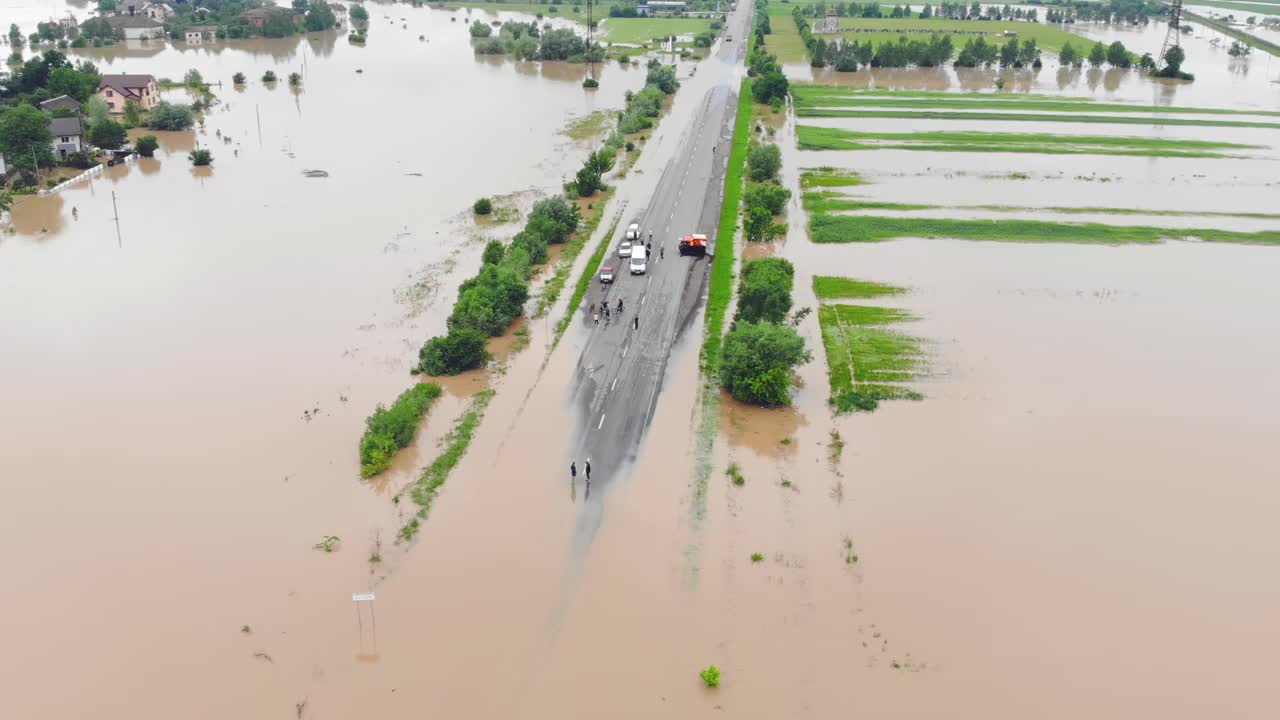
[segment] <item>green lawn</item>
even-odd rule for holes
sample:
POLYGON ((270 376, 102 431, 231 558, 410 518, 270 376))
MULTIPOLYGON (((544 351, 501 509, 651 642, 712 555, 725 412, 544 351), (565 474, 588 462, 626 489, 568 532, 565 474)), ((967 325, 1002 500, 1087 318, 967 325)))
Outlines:
POLYGON ((711 20, 706 19, 686 18, 607 18, 603 26, 606 32, 605 40, 609 42, 636 43, 648 42, 656 38, 673 35, 696 34, 709 30, 711 20))
POLYGON ((1226 0, 1195 0, 1192 4, 1200 6, 1208 6, 1228 11, 1236 16, 1238 20, 1253 14, 1268 15, 1280 15, 1280 0, 1255 0, 1251 2, 1237 2, 1226 0))
MULTIPOLYGON (((1019 40, 1034 39, 1040 48, 1056 53, 1068 40, 1078 48, 1087 48, 1093 45, 1094 41, 1050 25, 1039 23, 1011 21, 976 21, 935 18, 847 18, 840 18, 841 38, 863 42, 870 41, 876 44, 887 41, 895 42, 900 35, 928 37, 931 33, 950 34, 958 51, 969 38, 981 35, 1001 43, 1005 42, 1001 34, 1006 31, 1013 31, 1019 40)), ((775 11, 775 4, 770 4, 772 34, 765 41, 771 51, 783 62, 803 62, 806 57, 806 51, 790 12, 791 4, 779 5, 786 10, 781 15, 775 11)), ((822 36, 829 41, 832 36, 822 36)))
MULTIPOLYGON (((498 11, 523 12, 531 14, 541 13, 546 17, 550 12, 550 8, 556 7, 556 16, 572 19, 578 19, 585 24, 587 15, 585 2, 577 4, 580 12, 574 13, 574 3, 568 2, 558 6, 543 4, 523 2, 506 3, 502 2, 445 2, 444 5, 450 8, 467 7, 486 10, 498 11)), ((610 6, 618 3, 606 0, 592 4, 594 17, 603 18, 608 16, 610 6)))

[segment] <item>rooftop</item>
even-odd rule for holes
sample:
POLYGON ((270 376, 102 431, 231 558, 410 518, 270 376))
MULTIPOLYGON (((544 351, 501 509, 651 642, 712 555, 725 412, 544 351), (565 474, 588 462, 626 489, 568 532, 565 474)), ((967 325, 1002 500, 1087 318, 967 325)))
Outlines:
POLYGON ((83 134, 83 129, 79 117, 67 117, 65 118, 53 118, 50 125, 50 133, 54 136, 70 136, 83 134))
POLYGON ((114 29, 134 28, 157 29, 163 28, 162 24, 143 15, 123 15, 119 16, 113 16, 105 18, 108 24, 114 29))

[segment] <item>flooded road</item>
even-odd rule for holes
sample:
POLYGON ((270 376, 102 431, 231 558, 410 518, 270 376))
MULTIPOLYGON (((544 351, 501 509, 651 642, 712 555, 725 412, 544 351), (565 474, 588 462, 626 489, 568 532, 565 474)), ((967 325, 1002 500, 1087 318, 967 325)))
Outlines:
MULTIPOLYGON (((843 247, 810 245, 796 204, 788 237, 770 250, 797 263, 796 307, 813 306, 812 274, 843 274, 911 287, 897 302, 922 317, 911 332, 929 339, 932 371, 921 403, 887 403, 873 414, 831 419, 822 357, 803 367, 794 409, 764 412, 724 404, 703 523, 691 522, 699 324, 674 346, 644 452, 626 479, 588 497, 566 474, 575 415, 565 396, 588 331, 576 321, 554 354, 547 347, 558 312, 526 322, 533 345, 507 358, 504 372, 450 378, 416 441, 376 483, 359 482, 355 445, 369 410, 404 390, 421 340, 442 330, 458 282, 476 267, 484 237, 512 234, 520 223, 476 229, 466 210, 482 194, 523 209, 560 186, 592 146, 562 136, 567 120, 621 105, 644 71, 604 65, 599 91, 583 93, 581 66, 475 59, 453 12, 371 4, 375 25, 366 48, 318 38, 97 57, 103 70, 252 78, 243 92, 224 86, 202 133, 162 137, 162 152, 51 196, 19 201, 14 234, 0 238, 0 365, 6 401, 0 413, 0 539, 10 550, 0 608, 10 619, 0 716, 22 718, 676 717, 1020 717, 1274 715, 1271 609, 1280 599, 1268 477, 1280 336, 1256 314, 1277 304, 1275 249, 1189 244, 1113 248, 921 241, 843 247), (437 455, 437 443, 478 388, 498 388, 481 428, 411 549, 391 542, 403 518, 390 497, 437 455), (592 502, 608 517, 587 549, 575 552, 574 530, 592 502), (304 71, 301 93, 252 81, 267 69, 304 71), (215 153, 213 171, 194 175, 183 155, 198 141, 215 153), (725 673, 719 691, 702 689, 696 671, 715 662, 725 673), (351 592, 377 590, 374 613, 352 607, 351 592), (336 554, 311 549, 327 534, 342 538, 336 554), (735 488, 722 473, 739 463, 747 483, 735 488)), ((1005 181, 1011 203, 1255 209, 1269 195, 1265 172, 1242 162, 1237 200, 1229 160, 1184 167, 1163 159, 1018 158, 1033 180, 1005 181), (1117 177, 1111 184, 1073 178, 1090 172, 1117 177)), ((932 153, 798 153, 786 126, 784 180, 794 187, 799 166, 865 163, 874 183, 857 189, 903 201, 992 202, 978 175, 1012 168, 949 153, 946 167, 976 180, 946 178, 932 153)), ((602 227, 647 203, 713 77, 684 65, 682 89, 607 210, 602 227)), ((816 322, 800 327, 818 354, 816 322)))

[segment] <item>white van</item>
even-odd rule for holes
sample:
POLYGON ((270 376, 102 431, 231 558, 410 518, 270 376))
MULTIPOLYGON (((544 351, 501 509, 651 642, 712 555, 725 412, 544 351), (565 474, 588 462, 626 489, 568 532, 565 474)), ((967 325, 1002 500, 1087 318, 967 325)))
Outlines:
POLYGON ((637 243, 632 247, 630 263, 630 273, 634 275, 639 274, 645 274, 647 269, 647 248, 642 244, 637 243))

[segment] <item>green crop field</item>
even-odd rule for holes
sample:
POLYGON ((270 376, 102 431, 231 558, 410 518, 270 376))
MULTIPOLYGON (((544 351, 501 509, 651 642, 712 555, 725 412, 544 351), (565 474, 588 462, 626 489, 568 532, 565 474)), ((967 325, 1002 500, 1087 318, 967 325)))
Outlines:
POLYGON ((816 296, 821 299, 837 299, 852 298, 865 299, 905 293, 907 288, 874 282, 842 277, 814 275, 813 280, 813 288, 816 296))
POLYGON ((916 319, 909 313, 899 309, 857 305, 824 304, 819 307, 818 316, 828 367, 831 402, 839 412, 875 409, 881 399, 922 399, 922 395, 901 384, 917 378, 926 364, 921 339, 890 330, 887 326, 916 319))
POLYGON ((1270 15, 1280 15, 1280 1, 1270 0, 1253 0, 1253 2, 1235 2, 1228 0, 1194 0, 1193 5, 1200 6, 1207 6, 1226 10, 1236 15, 1238 20, 1251 14, 1270 15))
POLYGON ((1280 129, 1280 124, 1245 121, 1193 118, 1177 118, 1160 116, 1138 117, 1114 115, 1088 115, 1077 113, 1054 114, 1038 113, 908 110, 893 110, 798 107, 795 114, 800 117, 874 118, 887 119, 944 120, 979 120, 1025 122, 1047 122, 1165 126, 1238 127, 1280 129))
POLYGON ((607 18, 604 23, 605 40, 609 42, 632 43, 645 43, 657 38, 675 35, 697 34, 706 31, 710 28, 710 20, 691 18, 607 18))

